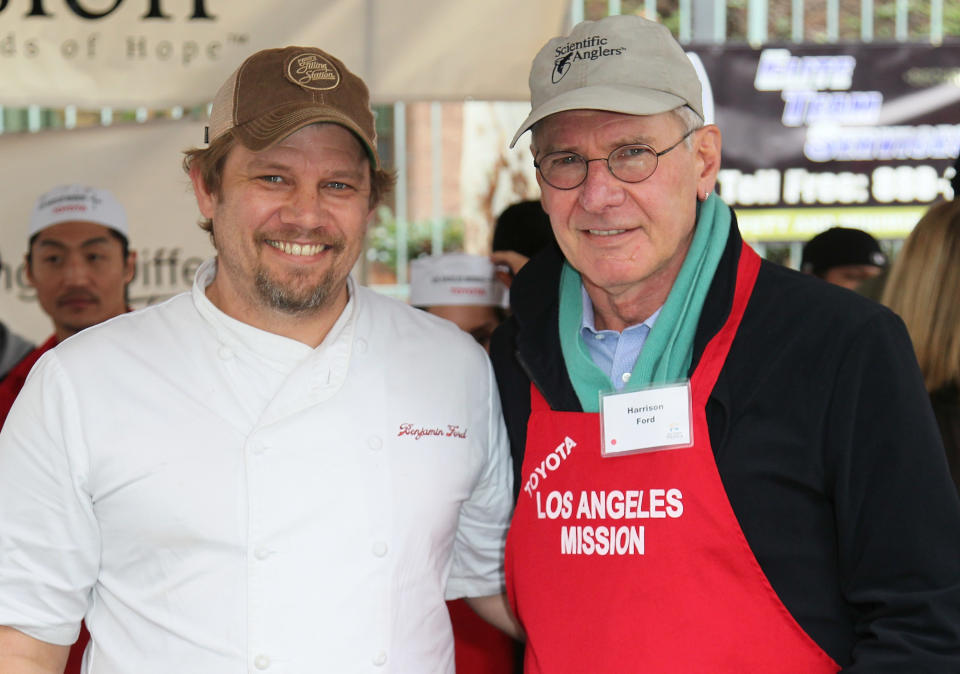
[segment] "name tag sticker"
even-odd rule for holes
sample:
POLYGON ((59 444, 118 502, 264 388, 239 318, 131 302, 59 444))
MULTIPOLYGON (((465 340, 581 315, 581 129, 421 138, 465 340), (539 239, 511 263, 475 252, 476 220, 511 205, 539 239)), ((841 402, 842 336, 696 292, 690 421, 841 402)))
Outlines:
POLYGON ((601 393, 600 405, 601 421, 601 455, 607 457, 689 447, 693 444, 691 392, 689 382, 678 383, 622 393, 601 393))

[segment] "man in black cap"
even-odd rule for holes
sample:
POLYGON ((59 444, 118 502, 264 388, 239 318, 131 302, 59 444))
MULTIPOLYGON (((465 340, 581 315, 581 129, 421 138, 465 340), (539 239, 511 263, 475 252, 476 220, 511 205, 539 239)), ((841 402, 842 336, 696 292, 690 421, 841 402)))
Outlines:
POLYGON ((880 276, 884 270, 888 261, 877 240, 866 232, 858 229, 839 227, 833 227, 815 236, 804 245, 801 266, 802 271, 823 279, 828 282, 853 290, 857 289, 866 281, 880 276))

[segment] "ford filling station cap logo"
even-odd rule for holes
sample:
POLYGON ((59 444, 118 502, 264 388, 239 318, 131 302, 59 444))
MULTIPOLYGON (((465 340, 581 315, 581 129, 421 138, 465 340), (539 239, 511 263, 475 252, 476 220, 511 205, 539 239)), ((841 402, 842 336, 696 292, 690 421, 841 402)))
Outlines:
POLYGON ((340 73, 332 63, 319 54, 309 53, 295 55, 288 63, 286 75, 288 79, 302 88, 320 91, 332 90, 340 84, 340 73))

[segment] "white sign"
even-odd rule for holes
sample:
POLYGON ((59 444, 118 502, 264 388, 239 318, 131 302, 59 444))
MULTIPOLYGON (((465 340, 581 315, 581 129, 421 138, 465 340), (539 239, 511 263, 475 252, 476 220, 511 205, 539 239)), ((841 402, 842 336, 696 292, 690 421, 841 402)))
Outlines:
POLYGON ((486 0, 482 3, 469 0, 288 0, 278 3, 261 0, 0 0, 0 105, 149 107, 158 108, 207 103, 227 76, 250 54, 261 49, 291 45, 316 46, 333 54, 367 82, 375 102, 423 100, 528 100, 527 76, 534 55, 549 38, 563 32, 566 0, 486 0))

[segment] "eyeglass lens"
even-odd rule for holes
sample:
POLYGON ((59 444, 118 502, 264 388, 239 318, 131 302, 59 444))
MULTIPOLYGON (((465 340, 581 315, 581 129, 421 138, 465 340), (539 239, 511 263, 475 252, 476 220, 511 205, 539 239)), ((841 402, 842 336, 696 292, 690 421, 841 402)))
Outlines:
MULTIPOLYGON (((627 145, 615 149, 606 159, 609 169, 614 176, 626 182, 639 182, 650 176, 655 170, 657 163, 657 156, 650 147, 643 145, 627 145)), ((604 159, 587 160, 578 154, 570 152, 555 152, 547 155, 539 162, 539 169, 544 179, 551 185, 559 189, 570 189, 579 185, 586 179, 588 161, 604 161, 604 159)))

